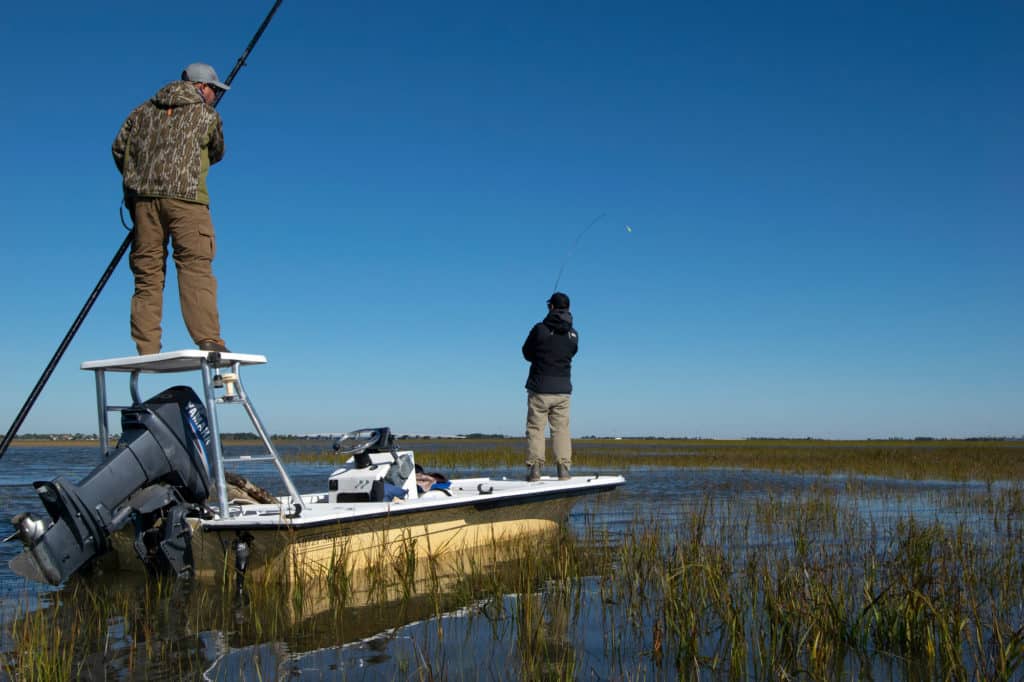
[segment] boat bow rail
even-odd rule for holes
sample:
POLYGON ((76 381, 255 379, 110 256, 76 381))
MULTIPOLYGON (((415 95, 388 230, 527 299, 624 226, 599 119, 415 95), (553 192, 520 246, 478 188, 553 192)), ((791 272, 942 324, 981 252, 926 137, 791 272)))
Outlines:
POLYGON ((108 454, 109 434, 108 417, 111 412, 120 412, 143 403, 139 388, 140 374, 173 374, 200 372, 204 402, 211 437, 209 463, 217 497, 217 509, 221 518, 227 519, 232 512, 227 495, 227 484, 225 476, 225 463, 233 461, 259 462, 264 461, 274 465, 291 498, 292 511, 295 516, 300 516, 306 505, 290 478, 245 389, 241 377, 241 367, 268 363, 264 355, 185 349, 161 353, 82 362, 81 369, 93 372, 95 377, 100 449, 105 458, 108 454), (242 407, 262 442, 265 454, 235 458, 225 458, 221 441, 217 408, 224 405, 242 407), (118 405, 109 403, 106 380, 108 373, 129 373, 129 390, 132 405, 118 405))

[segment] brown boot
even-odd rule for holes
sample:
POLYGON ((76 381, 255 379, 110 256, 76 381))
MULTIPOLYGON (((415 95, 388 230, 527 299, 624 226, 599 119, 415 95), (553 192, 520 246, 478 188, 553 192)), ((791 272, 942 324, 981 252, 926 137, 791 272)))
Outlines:
POLYGON ((200 350, 226 353, 230 352, 224 343, 216 340, 204 340, 197 344, 200 350))
POLYGON ((531 482, 535 482, 540 480, 541 476, 541 464, 537 463, 534 463, 529 465, 528 473, 526 477, 526 481, 531 482))
POLYGON ((559 480, 566 480, 570 479, 570 464, 558 462, 557 465, 557 475, 559 480))

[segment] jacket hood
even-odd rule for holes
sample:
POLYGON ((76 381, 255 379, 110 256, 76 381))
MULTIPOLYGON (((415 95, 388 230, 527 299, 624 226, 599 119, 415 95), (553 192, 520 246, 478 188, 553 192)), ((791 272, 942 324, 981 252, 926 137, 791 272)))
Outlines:
POLYGON ((161 88, 152 99, 153 103, 158 107, 165 108, 178 107, 197 104, 206 104, 199 92, 195 89, 194 84, 186 81, 174 81, 161 88))
POLYGON ((561 333, 568 332, 572 327, 573 319, 570 311, 566 309, 552 309, 542 322, 553 331, 557 333, 561 333))

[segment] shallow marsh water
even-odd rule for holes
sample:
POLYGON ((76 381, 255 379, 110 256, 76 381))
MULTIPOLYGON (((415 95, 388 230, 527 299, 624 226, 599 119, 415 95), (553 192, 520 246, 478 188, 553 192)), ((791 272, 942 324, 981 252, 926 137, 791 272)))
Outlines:
MULTIPOLYGON (((775 678, 788 663, 782 654, 768 660, 763 651, 723 643, 730 620, 721 614, 693 626, 696 635, 688 650, 684 633, 669 634, 675 622, 661 611, 680 605, 679 586, 667 584, 695 565, 688 557, 674 574, 642 566, 641 555, 652 550, 653 563, 663 564, 682 554, 681 545, 715 549, 728 565, 719 572, 737 578, 762 556, 781 563, 817 555, 826 559, 806 564, 826 571, 850 552, 874 551, 899 558, 907 522, 970 535, 975 547, 1005 546, 1009 536, 1019 552, 1022 523, 1019 484, 904 480, 877 477, 825 476, 752 470, 649 467, 634 459, 624 486, 612 493, 579 500, 569 517, 569 531, 583 549, 600 542, 620 549, 610 562, 579 573, 572 581, 542 578, 531 591, 482 596, 468 592, 463 604, 421 595, 402 604, 348 609, 344 615, 309 617, 290 627, 268 632, 258 605, 183 587, 169 588, 168 607, 141 632, 112 612, 91 645, 77 645, 70 677, 77 679, 340 680, 363 679, 578 679, 775 678), (197 617, 199 610, 229 614, 220 620, 197 617), (649 531, 653 540, 647 546, 637 539, 649 531), (636 585, 627 585, 630 571, 636 572, 636 585)), ((0 524, 22 511, 44 513, 30 483, 62 475, 77 482, 100 460, 96 447, 14 447, 0 466, 0 524)), ((27 583, 6 568, 20 546, 17 542, 0 544, 0 652, 9 658, 0 675, 43 680, 11 666, 20 641, 7 626, 27 610, 50 611, 59 590, 27 583)), ((873 644, 879 655, 838 654, 834 674, 853 679, 915 679, 922 673, 897 653, 873 644)), ((1000 618, 1024 630, 1023 586, 1015 574, 996 587, 1018 586, 1017 594, 999 594, 1000 618)), ((295 462, 288 467, 300 491, 323 488, 332 464, 295 462)), ((444 471, 451 477, 470 475, 521 477, 523 467, 483 470, 468 466, 444 471)), ((759 596, 741 604, 735 620, 748 629, 758 627, 759 596)), ((240 466, 236 470, 275 492, 284 492, 264 467, 240 466)), ((431 471, 430 454, 438 443, 416 444, 417 460, 431 471)), ((132 581, 123 584, 126 603, 150 593, 132 581)), ((963 666, 968 678, 991 677, 981 661, 963 666)), ((798 669, 794 677, 821 679, 829 674, 798 669)), ((285 460, 309 444, 282 445, 285 460)), ((252 447, 228 445, 229 453, 240 454, 252 447)), ((1005 679, 1024 677, 1019 665, 1005 679)), ((725 600, 700 606, 713 612, 725 600)), ((576 473, 613 470, 578 467, 576 473)))

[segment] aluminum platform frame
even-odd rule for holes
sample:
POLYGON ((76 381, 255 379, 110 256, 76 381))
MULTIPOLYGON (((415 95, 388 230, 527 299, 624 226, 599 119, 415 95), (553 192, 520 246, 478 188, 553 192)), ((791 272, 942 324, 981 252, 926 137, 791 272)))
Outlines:
POLYGON ((230 352, 222 353, 191 349, 83 362, 80 369, 93 372, 95 377, 100 449, 104 459, 109 449, 108 414, 141 404, 143 400, 139 392, 139 378, 141 374, 167 374, 199 371, 202 379, 203 396, 212 443, 211 473, 216 488, 220 517, 224 519, 230 518, 224 464, 230 461, 272 461, 290 495, 295 516, 300 516, 306 506, 283 465, 280 458, 250 400, 241 380, 241 366, 267 364, 266 356, 230 352), (266 456, 224 458, 216 406, 225 404, 242 405, 263 444, 266 451, 266 456), (106 377, 109 372, 130 373, 129 390, 132 402, 130 406, 108 404, 106 377))

